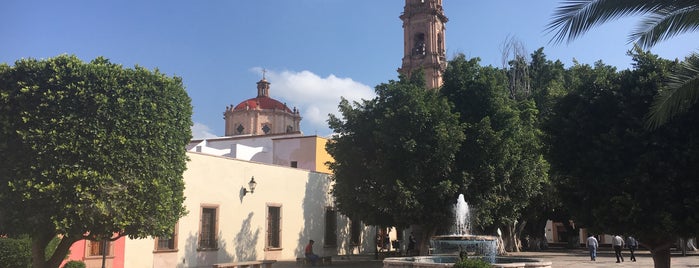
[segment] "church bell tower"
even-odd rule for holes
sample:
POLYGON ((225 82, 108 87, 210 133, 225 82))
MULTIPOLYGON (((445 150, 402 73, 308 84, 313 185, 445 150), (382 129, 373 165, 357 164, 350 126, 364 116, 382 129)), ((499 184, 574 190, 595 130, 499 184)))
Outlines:
POLYGON ((406 0, 404 10, 400 17, 403 23, 404 35, 404 55, 402 61, 402 67, 398 69, 398 72, 404 75, 409 76, 418 69, 422 69, 425 76, 426 87, 429 89, 438 89, 442 84, 442 77, 447 65, 445 45, 445 23, 449 20, 444 14, 442 6, 442 0, 406 0))

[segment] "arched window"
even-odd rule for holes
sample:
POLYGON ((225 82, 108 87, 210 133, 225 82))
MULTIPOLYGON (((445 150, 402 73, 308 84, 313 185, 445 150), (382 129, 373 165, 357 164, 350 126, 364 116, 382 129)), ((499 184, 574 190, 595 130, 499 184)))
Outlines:
POLYGON ((425 34, 423 33, 416 33, 414 37, 414 42, 413 55, 425 55, 426 53, 425 40, 425 34))

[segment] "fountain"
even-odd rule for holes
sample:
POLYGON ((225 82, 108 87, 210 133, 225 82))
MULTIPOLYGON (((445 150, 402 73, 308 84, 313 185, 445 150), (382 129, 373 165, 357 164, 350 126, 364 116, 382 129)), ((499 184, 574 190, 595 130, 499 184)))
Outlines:
POLYGON ((454 207, 454 213, 455 219, 451 230, 451 234, 433 236, 430 241, 430 256, 403 257, 397 258, 385 258, 383 268, 395 268, 399 267, 403 268, 412 267, 416 268, 439 267, 451 267, 463 257, 484 259, 491 263, 493 267, 506 267, 551 268, 551 263, 532 259, 500 257, 496 256, 498 239, 494 236, 474 235, 469 233, 471 232, 470 210, 464 198, 463 194, 460 194, 454 207))
POLYGON ((466 202, 463 194, 459 194, 457 201, 453 208, 455 218, 451 231, 452 234, 446 235, 438 235, 433 237, 430 241, 431 251, 431 255, 455 255, 460 256, 462 255, 473 256, 485 259, 494 264, 497 253, 497 247, 498 239, 494 236, 488 236, 474 235, 470 234, 471 227, 470 212, 469 206, 466 202))

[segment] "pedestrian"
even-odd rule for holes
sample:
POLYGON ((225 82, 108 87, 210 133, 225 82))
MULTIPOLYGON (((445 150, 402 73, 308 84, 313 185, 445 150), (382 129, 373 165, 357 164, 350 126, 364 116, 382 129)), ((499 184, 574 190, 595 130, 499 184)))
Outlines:
POLYGON ((411 232, 409 236, 408 243, 408 247, 407 249, 408 255, 412 256, 414 253, 416 242, 413 232, 411 232))
POLYGON ((391 244, 390 237, 388 232, 385 233, 384 242, 383 246, 384 245, 387 252, 389 252, 391 249, 391 244))
POLYGON ((636 262, 635 254, 634 253, 638 246, 638 241, 632 236, 628 236, 626 240, 626 248, 627 246, 630 252, 630 259, 632 262, 636 262))
POLYGON ((312 266, 315 266, 319 258, 319 256, 314 253, 313 250, 314 240, 309 240, 309 242, 306 246, 304 251, 306 259, 310 262, 312 266))
POLYGON ((624 241, 622 237, 618 235, 615 235, 612 240, 612 245, 614 249, 616 258, 618 260, 615 262, 619 263, 624 261, 624 259, 622 255, 621 250, 624 245, 624 241))
POLYGON ((596 261, 596 254, 598 246, 598 242, 596 238, 591 234, 589 234, 586 242, 587 246, 588 247, 590 256, 592 261, 596 261))

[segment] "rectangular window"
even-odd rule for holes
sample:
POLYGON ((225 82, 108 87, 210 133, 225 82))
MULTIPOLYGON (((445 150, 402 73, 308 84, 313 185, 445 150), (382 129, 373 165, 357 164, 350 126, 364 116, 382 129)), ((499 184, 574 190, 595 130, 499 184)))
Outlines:
POLYGON ((291 161, 290 166, 293 168, 297 168, 298 166, 298 162, 296 161, 291 161))
POLYGON ((356 246, 360 245, 361 243, 361 238, 362 226, 361 221, 357 220, 351 220, 350 225, 350 244, 356 246))
POLYGON ((325 225, 324 246, 337 246, 337 219, 336 210, 331 207, 327 207, 325 215, 325 225))
POLYGON ((267 243, 266 248, 281 248, 281 206, 268 206, 267 217, 267 243))
POLYGON ((199 243, 199 250, 213 249, 217 249, 217 226, 217 214, 218 207, 202 207, 201 216, 200 222, 201 220, 199 243))
POLYGON ((90 243, 88 252, 88 256, 103 256, 104 252, 106 252, 108 257, 109 255, 110 257, 110 246, 111 242, 107 241, 106 243, 103 243, 103 241, 89 241, 90 243))
POLYGON ((178 225, 175 225, 173 232, 170 236, 164 237, 156 237, 155 251, 172 251, 177 250, 177 239, 178 225))

